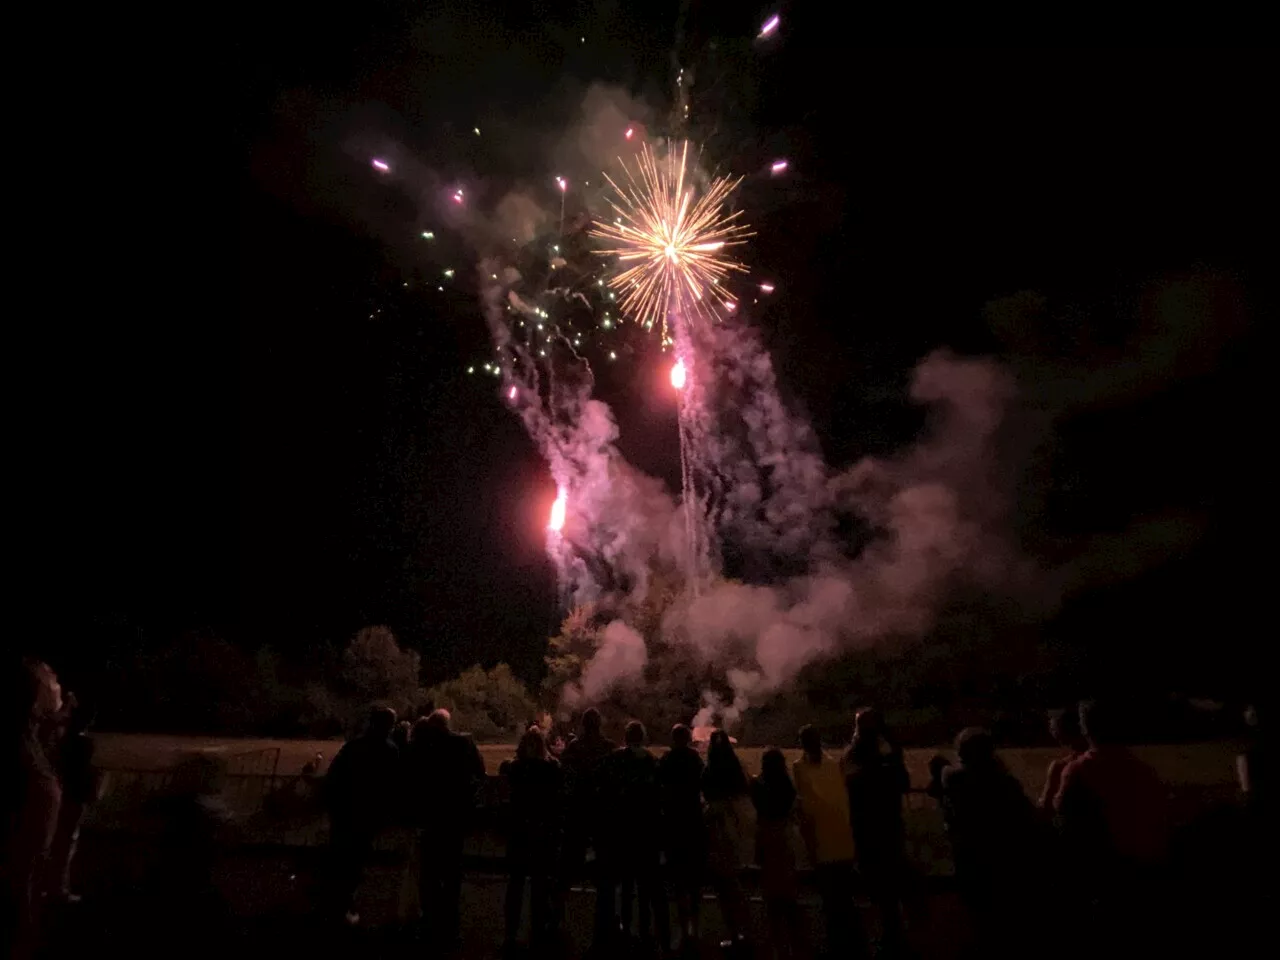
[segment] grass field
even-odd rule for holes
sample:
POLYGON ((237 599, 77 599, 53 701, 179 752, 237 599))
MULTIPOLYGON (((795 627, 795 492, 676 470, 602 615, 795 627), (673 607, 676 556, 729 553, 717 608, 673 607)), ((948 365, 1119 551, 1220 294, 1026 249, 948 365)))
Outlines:
MULTIPOLYGON (((327 765, 342 744, 337 740, 290 740, 105 733, 95 734, 96 762, 105 768, 147 770, 167 768, 192 751, 228 756, 276 748, 280 750, 278 772, 284 775, 296 774, 315 753, 323 754, 327 765)), ((1229 789, 1235 780, 1234 763, 1238 748, 1229 741, 1180 745, 1140 746, 1134 752, 1153 766, 1164 782, 1172 787, 1218 788, 1229 789)), ((1058 750, 1046 747, 1010 749, 1000 752, 1006 764, 1033 797, 1039 794, 1045 769, 1058 750)), ((906 758, 913 785, 922 788, 928 783, 928 762, 938 749, 908 749, 906 758)), ((490 773, 496 773, 501 762, 514 754, 512 745, 482 745, 480 749, 490 773)), ((744 764, 752 775, 758 771, 762 748, 745 747, 738 750, 744 764)), ((793 757, 799 752, 790 749, 787 753, 793 757)))

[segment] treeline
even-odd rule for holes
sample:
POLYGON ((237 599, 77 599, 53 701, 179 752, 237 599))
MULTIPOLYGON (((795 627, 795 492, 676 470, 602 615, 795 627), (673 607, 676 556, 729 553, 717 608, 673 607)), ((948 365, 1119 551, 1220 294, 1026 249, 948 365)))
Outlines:
POLYGON ((422 686, 420 654, 401 647, 390 628, 372 625, 358 631, 343 649, 318 648, 308 662, 285 661, 267 646, 251 654, 207 631, 189 634, 154 655, 141 657, 111 680, 100 693, 100 723, 116 730, 319 738, 342 737, 358 727, 372 702, 387 704, 408 718, 433 705, 450 708, 459 726, 481 741, 508 741, 540 712, 533 695, 505 663, 489 669, 476 665, 444 683, 429 687, 422 686))

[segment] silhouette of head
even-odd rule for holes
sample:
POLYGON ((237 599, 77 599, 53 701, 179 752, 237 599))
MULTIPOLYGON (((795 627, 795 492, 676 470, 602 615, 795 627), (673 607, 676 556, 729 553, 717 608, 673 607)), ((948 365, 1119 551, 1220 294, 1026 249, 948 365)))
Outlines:
POLYGON ((884 733, 883 723, 881 715, 875 708, 860 708, 855 714, 854 731, 855 738, 861 737, 878 740, 884 733))
POLYGON ((688 726, 678 723, 673 726, 670 734, 672 749, 688 748, 692 741, 692 734, 688 726))
POLYGON ((765 780, 778 781, 788 778, 785 756, 779 748, 768 748, 762 756, 761 765, 761 775, 765 780))
POLYGON ((546 760, 548 755, 546 740, 540 728, 536 726, 531 726, 526 730, 519 743, 517 751, 517 757, 522 760, 546 760))
POLYGON ((586 709, 581 718, 581 723, 584 734, 588 736, 595 736, 600 733, 602 724, 601 716, 599 712, 595 707, 586 709))
POLYGON ((633 720, 628 722, 625 728, 624 739, 627 746, 635 748, 644 746, 647 738, 647 733, 643 724, 638 720, 633 720))
POLYGON ((822 754, 822 742, 820 733, 817 728, 812 725, 805 725, 800 729, 799 734, 800 743, 805 755, 811 759, 815 759, 822 754))
POLYGON ((1103 705, 1096 701, 1082 701, 1079 706, 1079 716, 1081 731, 1091 745, 1096 746, 1113 742, 1114 732, 1110 710, 1103 705))
POLYGON ((1080 727, 1079 713, 1077 709, 1073 707, 1068 709, 1050 711, 1049 717, 1049 727, 1050 733, 1054 740, 1061 745, 1069 747, 1076 745, 1082 739, 1080 727))
POLYGON ((426 719, 426 724, 427 728, 435 732, 449 732, 451 727, 451 716, 448 710, 444 708, 436 708, 426 719))
POLYGON ((991 764, 995 757, 994 748, 994 740, 989 731, 978 727, 969 727, 960 732, 956 740, 956 750, 962 763, 967 766, 983 766, 991 764))
POLYGON ((390 735, 396 724, 396 714, 394 710, 388 707, 376 707, 371 710, 368 725, 368 732, 371 737, 385 738, 390 735))

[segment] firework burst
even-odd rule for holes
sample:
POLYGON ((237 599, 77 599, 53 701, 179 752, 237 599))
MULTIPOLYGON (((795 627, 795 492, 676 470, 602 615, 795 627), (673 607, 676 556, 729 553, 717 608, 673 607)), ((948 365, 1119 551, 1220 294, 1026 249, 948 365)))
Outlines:
POLYGON ((620 310, 648 329, 660 325, 664 344, 669 341, 668 316, 677 312, 686 319, 714 317, 721 307, 732 311, 734 302, 721 285, 733 273, 747 271, 731 254, 731 248, 742 245, 751 234, 749 227, 738 220, 739 212, 727 213, 724 205, 742 178, 714 177, 697 198, 687 170, 689 142, 668 149, 666 159, 659 160, 647 144, 642 147, 635 172, 623 161, 622 185, 605 175, 615 194, 610 203, 615 218, 596 221, 590 234, 611 244, 599 253, 617 257, 621 269, 608 283, 618 293, 620 310))

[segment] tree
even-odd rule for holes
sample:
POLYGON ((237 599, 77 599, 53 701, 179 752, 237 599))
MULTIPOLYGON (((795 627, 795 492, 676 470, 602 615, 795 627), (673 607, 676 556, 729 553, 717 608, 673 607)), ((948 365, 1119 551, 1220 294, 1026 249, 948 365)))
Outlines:
POLYGON ((457 677, 431 689, 427 694, 436 706, 450 710, 457 729, 469 732, 478 740, 510 742, 522 732, 526 724, 537 719, 538 708, 528 690, 504 662, 487 671, 478 664, 469 668, 457 677))
POLYGON ((403 714, 409 714, 419 701, 419 682, 420 658, 417 652, 400 648, 392 631, 387 626, 367 626, 358 631, 343 652, 339 669, 339 679, 343 693, 351 700, 354 714, 350 719, 355 720, 367 705, 374 702, 385 703, 403 714))

